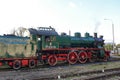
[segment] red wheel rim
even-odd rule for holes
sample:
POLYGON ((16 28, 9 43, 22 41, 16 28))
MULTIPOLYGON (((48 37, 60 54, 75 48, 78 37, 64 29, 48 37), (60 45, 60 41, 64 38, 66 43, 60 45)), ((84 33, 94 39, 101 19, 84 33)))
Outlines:
POLYGON ((71 64, 75 64, 77 62, 78 58, 77 53, 75 52, 70 52, 68 55, 68 62, 71 64))
POLYGON ((13 69, 17 69, 16 70, 21 68, 21 61, 20 60, 17 60, 13 61, 13 69))
POLYGON ((35 62, 36 61, 32 59, 30 60, 29 61, 29 68, 34 68, 36 66, 35 62))
POLYGON ((52 55, 48 57, 48 61, 49 65, 54 66, 57 64, 57 57, 53 55, 52 55))
POLYGON ((87 60, 87 53, 83 51, 78 54, 79 58, 79 62, 81 63, 85 63, 87 60))

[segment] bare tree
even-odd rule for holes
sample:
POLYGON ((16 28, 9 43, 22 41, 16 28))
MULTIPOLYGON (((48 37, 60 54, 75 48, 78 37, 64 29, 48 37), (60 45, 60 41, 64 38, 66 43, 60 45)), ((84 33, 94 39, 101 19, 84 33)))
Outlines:
POLYGON ((10 29, 10 34, 11 34, 15 35, 15 31, 16 32, 14 27, 11 31, 10 29))
POLYGON ((22 36, 23 38, 24 34, 24 33, 27 29, 23 27, 19 27, 15 30, 14 28, 11 32, 11 34, 18 36, 22 36))

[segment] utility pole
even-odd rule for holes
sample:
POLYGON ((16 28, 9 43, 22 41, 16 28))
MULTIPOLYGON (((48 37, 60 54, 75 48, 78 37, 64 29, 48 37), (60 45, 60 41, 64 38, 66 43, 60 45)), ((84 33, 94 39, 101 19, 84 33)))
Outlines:
POLYGON ((115 39, 114 34, 114 24, 112 20, 110 19, 105 19, 103 20, 107 20, 111 21, 112 25, 112 31, 113 41, 112 45, 113 43, 113 51, 115 54, 115 41, 114 37, 115 39))

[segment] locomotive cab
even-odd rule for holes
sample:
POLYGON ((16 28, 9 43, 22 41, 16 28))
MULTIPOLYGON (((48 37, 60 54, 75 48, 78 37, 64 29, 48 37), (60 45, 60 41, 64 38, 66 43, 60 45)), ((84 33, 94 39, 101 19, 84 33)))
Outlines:
POLYGON ((32 36, 33 35, 36 37, 34 38, 38 38, 33 40, 36 41, 37 45, 37 50, 41 51, 42 50, 50 48, 57 48, 58 47, 57 44, 56 42, 55 44, 56 36, 57 35, 59 34, 55 31, 55 29, 50 26, 51 27, 39 27, 36 29, 30 28, 29 30, 32 36))

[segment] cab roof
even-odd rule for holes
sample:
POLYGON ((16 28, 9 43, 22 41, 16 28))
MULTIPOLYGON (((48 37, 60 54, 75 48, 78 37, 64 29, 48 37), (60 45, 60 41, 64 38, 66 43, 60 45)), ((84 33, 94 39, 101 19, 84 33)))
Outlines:
POLYGON ((37 29, 31 28, 28 29, 30 33, 31 34, 40 35, 51 36, 55 36, 59 34, 55 31, 55 29, 50 26, 51 27, 38 27, 37 29))

